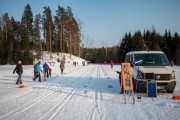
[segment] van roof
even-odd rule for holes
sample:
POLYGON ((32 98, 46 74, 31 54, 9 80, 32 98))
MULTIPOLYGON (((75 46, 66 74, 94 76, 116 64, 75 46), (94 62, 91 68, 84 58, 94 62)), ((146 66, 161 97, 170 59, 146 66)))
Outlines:
POLYGON ((150 53, 165 53, 161 51, 130 51, 132 52, 128 52, 127 55, 131 54, 135 54, 139 53, 140 54, 145 53, 149 54, 150 53))

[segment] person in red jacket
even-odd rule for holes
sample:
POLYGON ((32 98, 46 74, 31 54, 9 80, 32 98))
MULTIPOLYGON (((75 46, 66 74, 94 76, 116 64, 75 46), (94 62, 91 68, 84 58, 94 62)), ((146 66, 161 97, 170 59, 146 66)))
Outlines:
POLYGON ((111 64, 111 70, 113 67, 114 63, 111 59, 110 66, 111 64))
POLYGON ((52 70, 49 66, 48 71, 49 71, 49 75, 51 78, 51 72, 52 70))
POLYGON ((22 84, 22 80, 21 79, 23 72, 22 64, 21 61, 18 61, 18 63, 15 68, 13 72, 14 75, 15 71, 18 75, 18 78, 16 82, 16 84, 22 84))

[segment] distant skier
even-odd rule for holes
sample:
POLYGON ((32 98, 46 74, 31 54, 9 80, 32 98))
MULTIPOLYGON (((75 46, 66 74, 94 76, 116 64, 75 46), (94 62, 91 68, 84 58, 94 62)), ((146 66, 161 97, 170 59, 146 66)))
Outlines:
POLYGON ((13 72, 14 75, 15 71, 18 75, 18 78, 16 82, 16 84, 22 84, 22 82, 21 78, 23 73, 23 69, 21 61, 18 61, 18 63, 15 68, 13 72))
POLYGON ((34 82, 36 78, 39 77, 39 82, 41 82, 41 76, 40 72, 42 72, 40 64, 41 64, 40 60, 36 65, 35 68, 35 72, 36 74, 34 78, 33 79, 34 82))
POLYGON ((60 66, 61 72, 63 75, 64 65, 64 61, 61 61, 60 66))
POLYGON ((76 63, 77 65, 76 60, 74 63, 74 64, 76 68, 76 63))
POLYGON ((111 59, 110 66, 111 64, 111 70, 113 67, 114 63, 111 59))

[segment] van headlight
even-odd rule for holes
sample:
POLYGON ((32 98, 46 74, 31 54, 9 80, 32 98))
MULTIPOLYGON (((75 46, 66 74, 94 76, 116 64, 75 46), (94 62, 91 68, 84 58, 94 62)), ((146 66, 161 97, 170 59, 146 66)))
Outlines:
POLYGON ((174 79, 175 79, 175 72, 174 70, 171 74, 171 78, 174 79))

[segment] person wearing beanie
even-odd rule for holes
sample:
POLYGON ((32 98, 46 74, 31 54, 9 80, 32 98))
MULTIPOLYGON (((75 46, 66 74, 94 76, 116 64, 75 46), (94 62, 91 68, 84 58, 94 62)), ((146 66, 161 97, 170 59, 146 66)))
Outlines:
POLYGON ((16 84, 22 84, 22 80, 21 79, 23 72, 22 62, 20 61, 18 61, 18 63, 15 68, 13 72, 14 75, 15 71, 18 75, 18 78, 16 82, 16 84))

